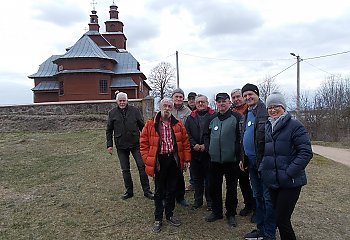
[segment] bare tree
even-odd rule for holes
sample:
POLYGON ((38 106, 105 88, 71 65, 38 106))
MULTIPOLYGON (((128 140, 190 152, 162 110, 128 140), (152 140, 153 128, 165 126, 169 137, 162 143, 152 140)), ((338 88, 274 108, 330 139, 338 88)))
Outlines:
POLYGON ((265 102, 266 102, 267 95, 268 96, 273 92, 280 91, 278 86, 275 81, 275 78, 271 78, 270 76, 266 76, 264 80, 262 80, 259 84, 258 82, 258 86, 260 94, 260 98, 265 102))
POLYGON ((175 69, 170 63, 164 62, 162 62, 152 69, 148 78, 149 83, 150 81, 150 86, 152 87, 152 91, 151 95, 155 97, 156 98, 162 99, 167 96, 171 96, 172 91, 175 89, 175 69))
POLYGON ((336 142, 340 141, 349 142, 350 136, 350 82, 349 78, 343 78, 340 76, 332 76, 327 78, 316 92, 313 98, 308 98, 304 94, 301 98, 302 121, 308 129, 313 140, 332 141, 336 142))

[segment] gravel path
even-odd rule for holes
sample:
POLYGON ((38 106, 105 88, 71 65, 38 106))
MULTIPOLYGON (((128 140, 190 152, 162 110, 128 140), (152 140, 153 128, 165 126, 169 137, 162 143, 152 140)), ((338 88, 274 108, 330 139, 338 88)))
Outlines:
POLYGON ((313 152, 335 161, 338 162, 339 162, 348 166, 350 166, 350 149, 344 149, 338 148, 328 147, 317 145, 312 145, 313 152))

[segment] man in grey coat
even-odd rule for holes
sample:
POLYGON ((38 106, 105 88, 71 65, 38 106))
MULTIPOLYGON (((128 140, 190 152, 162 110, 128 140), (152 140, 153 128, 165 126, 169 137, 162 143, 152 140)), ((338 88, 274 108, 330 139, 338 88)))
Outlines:
POLYGON ((123 92, 119 92, 116 96, 117 107, 111 110, 108 115, 108 121, 106 130, 107 150, 109 154, 113 154, 113 134, 114 136, 114 142, 117 149, 117 152, 121 167, 126 191, 121 198, 124 200, 133 197, 133 183, 130 171, 130 161, 129 157, 131 153, 135 160, 139 172, 140 180, 145 198, 154 199, 153 193, 150 191, 150 187, 148 177, 145 172, 145 167, 140 152, 140 146, 139 142, 140 134, 144 125, 143 117, 140 112, 136 107, 128 105, 128 99, 127 94, 123 92))

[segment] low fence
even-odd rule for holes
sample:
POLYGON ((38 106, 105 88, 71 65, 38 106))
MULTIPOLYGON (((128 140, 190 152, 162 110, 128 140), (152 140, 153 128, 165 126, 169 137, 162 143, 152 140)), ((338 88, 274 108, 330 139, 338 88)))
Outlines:
MULTIPOLYGON (((99 100, 97 101, 81 101, 61 102, 39 103, 24 105, 16 105, 0 106, 0 132, 17 131, 55 130, 66 129, 74 129, 105 128, 108 112, 116 106, 115 100, 99 100)), ((154 117, 154 99, 151 97, 147 97, 143 99, 130 99, 129 104, 139 108, 145 120, 154 117)))

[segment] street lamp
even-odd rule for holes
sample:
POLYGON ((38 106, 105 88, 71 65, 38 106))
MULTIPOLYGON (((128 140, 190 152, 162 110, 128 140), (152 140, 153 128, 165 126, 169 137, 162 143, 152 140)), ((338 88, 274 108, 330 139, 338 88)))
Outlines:
POLYGON ((298 119, 300 117, 299 113, 300 115, 300 61, 302 61, 302 60, 299 55, 296 55, 295 53, 291 53, 289 54, 297 58, 297 98, 296 115, 298 119))

